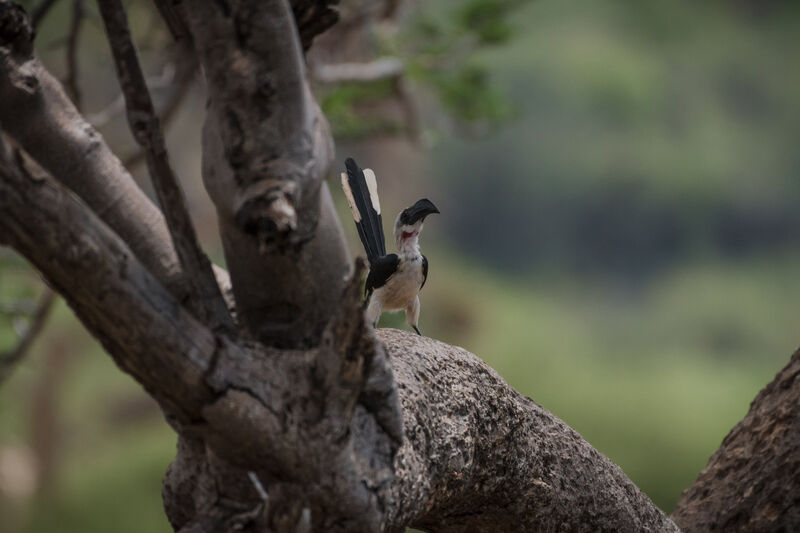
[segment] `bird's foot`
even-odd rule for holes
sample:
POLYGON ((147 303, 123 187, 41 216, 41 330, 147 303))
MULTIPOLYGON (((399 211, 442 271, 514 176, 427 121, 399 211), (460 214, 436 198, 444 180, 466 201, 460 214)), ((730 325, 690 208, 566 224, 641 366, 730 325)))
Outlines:
POLYGON ((423 336, 422 335, 420 331, 416 325, 413 325, 412 327, 419 336, 423 336))

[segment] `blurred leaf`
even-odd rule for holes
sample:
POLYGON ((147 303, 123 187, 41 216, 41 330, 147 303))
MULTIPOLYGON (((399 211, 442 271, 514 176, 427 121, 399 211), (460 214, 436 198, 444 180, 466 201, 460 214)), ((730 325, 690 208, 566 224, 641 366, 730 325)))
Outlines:
POLYGON ((511 116, 512 106, 500 91, 491 85, 489 74, 487 68, 474 64, 466 64, 454 71, 432 71, 427 73, 431 82, 435 87, 444 106, 456 119, 469 123, 485 121, 491 124, 499 123, 511 116))
POLYGON ((350 83, 338 85, 327 89, 320 99, 322 109, 332 127, 334 136, 338 137, 359 138, 377 134, 387 134, 398 133, 403 127, 395 121, 384 118, 375 113, 358 112, 360 106, 379 103, 395 95, 396 91, 393 80, 382 80, 371 83, 350 83))
POLYGON ((524 0, 471 0, 455 11, 456 22, 466 31, 473 33, 481 45, 494 45, 506 43, 513 34, 512 27, 508 20, 512 11, 523 4, 524 0))

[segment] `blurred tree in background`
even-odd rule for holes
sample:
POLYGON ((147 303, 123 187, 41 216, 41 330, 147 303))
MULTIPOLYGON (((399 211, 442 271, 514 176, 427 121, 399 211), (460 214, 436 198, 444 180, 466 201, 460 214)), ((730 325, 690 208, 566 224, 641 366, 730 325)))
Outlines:
MULTIPOLYGON (((351 152, 377 170, 387 214, 422 195, 435 198, 444 215, 426 230, 425 251, 435 265, 425 289, 422 321, 426 333, 480 354, 515 388, 557 414, 621 467, 663 509, 669 511, 761 387, 775 374, 798 343, 800 215, 794 204, 800 193, 800 69, 794 53, 800 43, 800 10, 791 2, 588 2, 480 0, 397 5, 398 13, 371 14, 367 27, 355 23, 367 3, 342 2, 343 22, 321 37, 308 59, 315 89, 337 137, 337 158, 351 152), (368 83, 325 66, 378 60, 385 70, 368 83)), ((0 391, 0 531, 65 532, 169 530, 159 497, 162 474, 174 453, 175 438, 150 399, 106 357, 60 303, 52 321, 28 357, 0 391)), ((113 147, 132 156, 131 169, 143 174, 117 98, 117 85, 94 3, 60 1, 41 22, 36 51, 48 67, 66 78, 71 21, 79 7, 85 14, 77 47, 82 58, 75 83, 84 107, 113 147)), ((150 3, 132 1, 128 13, 158 107, 174 110, 167 139, 181 176, 199 176, 199 124, 204 88, 174 60, 158 53, 170 39, 150 3)), ((0 299, 32 306, 42 287, 22 261, 4 251, 0 256, 0 299)), ((184 184, 201 239, 215 261, 222 262, 214 212, 197 180, 184 184)), ((16 344, 19 313, 0 311, 0 352, 16 344)))

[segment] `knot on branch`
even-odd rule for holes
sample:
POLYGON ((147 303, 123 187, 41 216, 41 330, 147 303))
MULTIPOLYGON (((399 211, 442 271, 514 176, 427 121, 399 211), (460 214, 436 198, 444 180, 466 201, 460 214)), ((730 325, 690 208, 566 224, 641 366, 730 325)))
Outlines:
POLYGON ((243 190, 238 199, 238 206, 235 211, 235 224, 243 231, 258 238, 261 253, 272 247, 280 249, 301 244, 306 239, 296 231, 298 227, 297 198, 297 184, 295 180, 298 169, 290 164, 280 172, 275 166, 284 167, 288 165, 273 165, 270 175, 276 177, 259 181, 243 190), (285 179, 288 173, 292 178, 285 179))
POLYGON ((165 143, 161 127, 160 121, 153 111, 149 101, 146 105, 150 109, 134 108, 128 109, 127 116, 131 131, 137 143, 141 146, 147 147, 154 153, 160 155, 166 153, 165 143))
POLYGON ((15 55, 30 56, 33 50, 33 41, 35 37, 35 30, 30 19, 23 8, 19 5, 13 2, 7 1, 0 1, 0 46, 4 47, 8 46, 15 55))

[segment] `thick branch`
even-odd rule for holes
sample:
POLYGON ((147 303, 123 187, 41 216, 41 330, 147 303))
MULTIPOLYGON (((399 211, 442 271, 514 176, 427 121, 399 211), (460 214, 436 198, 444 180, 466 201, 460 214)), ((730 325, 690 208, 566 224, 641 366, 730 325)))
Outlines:
POLYGON ((181 270, 171 244, 163 215, 141 190, 95 129, 79 114, 59 83, 33 55, 33 30, 22 9, 11 2, 0 1, 0 125, 9 134, 50 173, 81 197, 131 248, 137 257, 161 280, 174 286, 181 270))
POLYGON ((226 258, 233 283, 240 323, 261 341, 278 346, 315 346, 334 311, 350 266, 343 234, 323 179, 331 161, 332 147, 327 125, 308 88, 300 45, 287 0, 247 1, 232 3, 204 0, 185 5, 185 17, 208 81, 209 107, 204 129, 203 176, 206 187, 217 208, 226 258))
POLYGON ((325 121, 317 112, 305 78, 304 64, 287 0, 239 2, 231 5, 206 0, 192 4, 187 13, 196 46, 208 80, 210 103, 210 115, 221 137, 225 161, 234 175, 232 183, 215 176, 205 176, 207 187, 221 215, 235 222, 238 227, 265 242, 285 243, 290 239, 295 241, 316 224, 316 213, 309 213, 308 227, 299 227, 298 211, 306 196, 315 197, 322 174, 327 168, 329 154, 314 151, 328 148, 328 137, 317 140, 314 134, 315 122, 325 121))
POLYGON ((29 176, 8 163, 0 161, 0 238, 3 244, 9 244, 36 266, 73 309, 84 324, 101 342, 122 369, 136 377, 161 404, 184 420, 195 419, 202 405, 210 400, 210 391, 204 381, 204 373, 215 356, 217 341, 209 331, 182 309, 178 303, 134 256, 128 247, 73 195, 51 179, 29 176))
POLYGON ((627 478, 622 470, 590 446, 577 433, 546 410, 514 391, 490 368, 472 353, 436 341, 396 330, 381 329, 379 335, 389 352, 404 412, 405 441, 395 461, 396 478, 393 487, 394 499, 389 521, 399 532, 405 524, 433 532, 495 532, 534 531, 607 532, 678 531, 677 527, 627 478))
POLYGON ((173 470, 166 487, 191 485, 191 491, 165 489, 168 512, 177 528, 186 525, 185 520, 211 520, 232 531, 247 523, 261 531, 285 531, 284 524, 312 520, 324 531, 374 531, 385 513, 392 477, 391 463, 401 439, 400 416, 392 377, 385 354, 363 322, 359 272, 339 295, 340 305, 316 350, 279 352, 250 343, 242 347, 200 325, 144 268, 121 241, 81 201, 49 177, 31 176, 5 161, 0 166, 0 238, 32 262, 67 301, 87 328, 99 339, 120 367, 138 380, 158 400, 182 438, 202 440, 202 455, 173 470), (247 473, 253 471, 263 481, 271 502, 268 513, 251 512, 264 501, 255 491, 247 473))
POLYGON ((215 329, 220 326, 232 332, 234 326, 216 281, 209 261, 199 246, 182 191, 169 163, 164 139, 132 41, 124 8, 119 0, 101 0, 99 4, 106 28, 120 82, 126 101, 129 124, 136 140, 145 151, 149 172, 163 210, 181 266, 184 280, 191 289, 188 301, 199 318, 215 329))
POLYGON ((800 349, 792 357, 788 365, 754 399, 745 418, 731 430, 692 486, 684 492, 672 516, 685 532, 724 531, 752 532, 773 531, 799 531, 800 525, 800 349))

